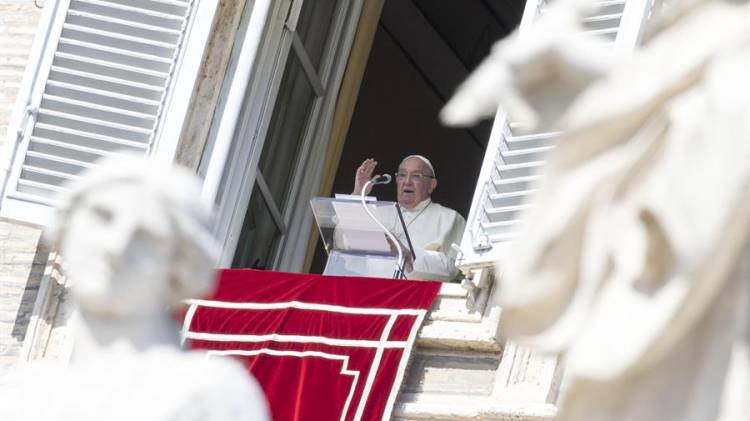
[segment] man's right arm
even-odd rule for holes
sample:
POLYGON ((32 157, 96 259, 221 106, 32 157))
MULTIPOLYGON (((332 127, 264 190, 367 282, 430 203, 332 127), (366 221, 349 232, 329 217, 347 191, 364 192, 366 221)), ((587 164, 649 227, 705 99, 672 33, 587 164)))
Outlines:
MULTIPOLYGON (((352 194, 355 195, 360 195, 366 183, 373 178, 374 170, 378 162, 371 158, 368 158, 359 166, 355 173, 355 179, 354 188, 352 194)), ((365 194, 369 194, 372 187, 371 186, 365 194)))

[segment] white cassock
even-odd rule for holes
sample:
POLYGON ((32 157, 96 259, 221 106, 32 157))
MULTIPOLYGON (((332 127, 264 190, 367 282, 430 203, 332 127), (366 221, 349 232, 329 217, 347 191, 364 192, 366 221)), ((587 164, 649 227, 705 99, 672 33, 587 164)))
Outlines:
MULTIPOLYGON (((455 211, 432 201, 429 197, 410 210, 402 207, 404 220, 415 254, 413 271, 407 273, 408 279, 416 279, 450 281, 456 278, 459 272, 455 265, 456 252, 452 249, 451 244, 459 244, 465 227, 465 219, 455 211)), ((392 231, 404 245, 408 246, 407 240, 399 224, 394 224, 392 231)))

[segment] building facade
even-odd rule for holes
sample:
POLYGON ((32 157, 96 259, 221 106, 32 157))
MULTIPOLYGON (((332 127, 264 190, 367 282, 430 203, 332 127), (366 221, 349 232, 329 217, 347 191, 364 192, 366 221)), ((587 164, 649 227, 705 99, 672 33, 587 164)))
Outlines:
MULTIPOLYGON (((447 11, 423 1, 318 0, 48 0, 40 10, 30 1, 0 0, 0 84, 0 132, 4 133, 1 216, 0 375, 39 359, 67 359, 72 348, 65 326, 70 310, 65 301, 66 281, 60 270, 60 259, 42 239, 58 191, 98 157, 127 152, 147 155, 164 162, 178 162, 194 169, 204 180, 203 198, 217 208, 215 234, 223 248, 217 267, 251 267, 302 272, 314 268, 317 239, 309 198, 340 191, 357 154, 391 132, 368 138, 368 127, 389 126, 416 139, 423 133, 435 145, 442 139, 467 139, 463 146, 437 146, 434 152, 446 191, 457 193, 444 199, 468 216, 459 263, 466 278, 463 284, 445 284, 418 340, 418 347, 394 415, 403 419, 537 419, 553 417, 563 371, 556 361, 500 339, 497 330, 502 310, 487 304, 494 280, 494 266, 509 241, 546 152, 553 148, 557 133, 528 133, 499 111, 493 123, 456 134, 406 121, 367 107, 373 104, 412 116, 437 110, 495 40, 520 24, 523 32, 550 6, 542 0, 501 7, 487 2, 453 2, 447 11), (494 21, 469 28, 450 29, 463 13, 478 20, 491 15, 494 21), (380 80, 404 86, 380 98, 380 80), (412 83, 393 57, 402 57, 416 77, 412 83), (406 100, 398 97, 413 88, 413 108, 399 111, 406 100)), ((610 40, 614 53, 625 53, 637 43, 643 24, 660 4, 644 0, 609 0, 589 19, 587 32, 610 40)), ((383 149, 393 149, 393 160, 409 151, 383 145, 383 149)))

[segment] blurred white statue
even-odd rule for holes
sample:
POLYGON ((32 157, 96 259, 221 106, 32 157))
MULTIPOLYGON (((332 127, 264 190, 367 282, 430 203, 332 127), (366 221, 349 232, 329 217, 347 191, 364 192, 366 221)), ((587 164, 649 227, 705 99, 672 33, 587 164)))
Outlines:
POLYGON ((558 0, 555 7, 545 12, 544 16, 535 23, 533 30, 522 34, 517 31, 493 47, 489 58, 485 59, 463 84, 441 113, 442 121, 449 125, 469 125, 485 117, 494 116, 499 106, 513 117, 513 121, 523 122, 526 126, 539 126, 555 122, 575 98, 592 82, 607 73, 612 65, 612 57, 603 40, 592 37, 582 37, 583 25, 582 19, 593 10, 595 3, 588 0, 558 0))
POLYGON ((51 237, 59 247, 78 307, 75 348, 71 363, 66 369, 44 367, 21 373, 0 389, 0 419, 5 420, 216 420, 267 420, 268 414, 262 391, 239 363, 225 359, 208 359, 199 352, 181 352, 179 348, 179 327, 174 313, 183 299, 207 295, 215 284, 213 269, 217 248, 210 234, 210 211, 200 200, 200 184, 196 176, 185 169, 160 165, 144 158, 128 156, 103 160, 83 176, 62 201, 51 237))
POLYGON ((651 31, 642 48, 598 76, 584 50, 575 55, 574 38, 555 39, 545 32, 527 38, 548 46, 524 52, 524 39, 514 38, 501 42, 442 112, 445 122, 466 123, 492 112, 493 106, 507 104, 541 125, 558 127, 565 131, 545 170, 545 175, 518 239, 504 259, 494 299, 503 309, 500 333, 563 357, 566 375, 558 419, 595 421, 750 420, 750 258, 747 245, 750 231, 750 6, 744 1, 704 0, 683 4, 651 31), (583 80, 559 75, 574 75, 583 68, 583 80))

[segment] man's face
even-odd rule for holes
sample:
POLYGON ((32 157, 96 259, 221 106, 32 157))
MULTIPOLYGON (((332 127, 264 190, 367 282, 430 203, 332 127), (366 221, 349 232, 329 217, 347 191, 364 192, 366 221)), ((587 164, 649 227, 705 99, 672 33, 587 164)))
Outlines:
POLYGON ((404 177, 396 177, 397 195, 398 203, 405 208, 410 209, 429 197, 437 185, 437 179, 431 178, 432 174, 427 166, 422 160, 413 157, 402 161, 399 167, 398 173, 407 175, 404 177))

